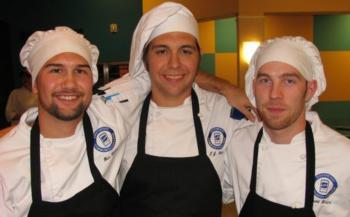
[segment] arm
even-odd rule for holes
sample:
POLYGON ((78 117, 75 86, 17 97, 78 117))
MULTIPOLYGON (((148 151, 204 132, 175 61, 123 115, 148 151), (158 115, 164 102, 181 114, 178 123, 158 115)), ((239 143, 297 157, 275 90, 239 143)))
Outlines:
POLYGON ((253 106, 252 106, 243 90, 233 85, 229 82, 228 81, 211 75, 207 73, 201 72, 199 72, 196 77, 195 81, 200 87, 209 91, 215 92, 220 94, 226 97, 227 100, 230 105, 236 108, 246 116, 249 120, 254 121, 255 117, 252 111, 253 106))
POLYGON ((15 118, 16 118, 16 113, 14 103, 14 98, 13 94, 14 92, 12 91, 9 96, 7 102, 5 112, 5 116, 7 121, 10 122, 15 118))

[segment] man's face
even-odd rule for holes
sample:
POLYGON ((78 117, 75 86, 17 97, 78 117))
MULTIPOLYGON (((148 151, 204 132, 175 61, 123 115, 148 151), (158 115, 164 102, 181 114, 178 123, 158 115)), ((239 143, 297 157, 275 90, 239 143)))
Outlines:
POLYGON ((316 81, 307 82, 296 68, 288 64, 280 62, 270 62, 263 65, 258 71, 253 83, 254 93, 256 100, 257 109, 265 127, 270 130, 279 130, 303 127, 305 123, 305 104, 313 95, 316 89, 316 81))
POLYGON ((170 33, 163 34, 151 40, 145 55, 145 63, 149 72, 152 85, 152 98, 159 106, 174 106, 182 104, 185 99, 190 95, 193 82, 197 73, 198 65, 199 65, 200 53, 194 37, 188 33, 176 32, 172 32, 170 33))
POLYGON ((33 92, 38 94, 39 108, 40 115, 45 115, 45 117, 53 117, 60 120, 68 121, 75 120, 81 117, 84 112, 87 108, 91 101, 92 95, 92 84, 93 86, 92 73, 90 67, 86 60, 82 57, 73 53, 61 53, 48 60, 40 70, 37 77, 33 88, 33 92))

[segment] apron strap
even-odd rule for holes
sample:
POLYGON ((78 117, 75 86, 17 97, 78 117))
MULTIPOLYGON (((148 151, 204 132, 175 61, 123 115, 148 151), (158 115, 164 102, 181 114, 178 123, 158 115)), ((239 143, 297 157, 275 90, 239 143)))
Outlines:
POLYGON ((137 153, 144 154, 145 154, 145 148, 146 132, 148 116, 150 100, 151 100, 151 92, 150 92, 145 99, 142 108, 140 118, 139 129, 138 138, 137 153))
POLYGON ((250 189, 251 191, 255 193, 256 189, 256 179, 257 171, 258 155, 259 145, 262 138, 263 132, 263 128, 261 128, 257 136, 254 147, 253 163, 251 176, 250 189))
POLYGON ((306 182, 305 203, 305 208, 313 209, 314 195, 315 174, 315 147, 313 133, 309 122, 307 120, 306 125, 305 133, 306 141, 306 152, 307 156, 306 169, 306 182))
POLYGON ((93 140, 94 142, 93 130, 91 122, 89 117, 87 113, 85 111, 83 118, 83 124, 84 134, 86 145, 88 159, 90 170, 95 182, 101 181, 102 177, 101 173, 100 172, 96 166, 94 162, 94 150, 93 152, 94 145, 93 140))
MULTIPOLYGON (((198 116, 199 112, 199 105, 198 98, 194 90, 192 88, 191 92, 192 102, 192 110, 194 122, 196 136, 198 147, 199 156, 200 155, 206 155, 206 151, 204 135, 200 119, 198 116)), ((150 100, 151 100, 151 92, 150 92, 145 99, 142 107, 140 120, 138 138, 137 153, 144 154, 145 154, 145 150, 146 132, 148 116, 150 100)))
POLYGON ((198 151, 200 156, 206 155, 206 145, 203 131, 201 121, 198 115, 199 115, 200 110, 199 105, 199 101, 197 95, 194 90, 193 87, 191 91, 192 101, 192 110, 194 122, 196 137, 197 142, 198 146, 198 151))
POLYGON ((30 159, 31 181, 32 201, 35 202, 40 201, 42 200, 41 189, 41 175, 40 170, 41 172, 40 165, 40 129, 38 117, 34 122, 33 126, 31 130, 30 159))
MULTIPOLYGON (((33 202, 37 202, 42 201, 41 186, 41 176, 40 153, 40 129, 38 117, 35 121, 33 126, 31 130, 30 158, 31 181, 32 199, 33 202)), ((102 177, 94 162, 93 151, 93 133, 92 126, 89 117, 85 111, 83 118, 83 126, 86 145, 88 160, 91 172, 95 182, 100 181, 102 177)))

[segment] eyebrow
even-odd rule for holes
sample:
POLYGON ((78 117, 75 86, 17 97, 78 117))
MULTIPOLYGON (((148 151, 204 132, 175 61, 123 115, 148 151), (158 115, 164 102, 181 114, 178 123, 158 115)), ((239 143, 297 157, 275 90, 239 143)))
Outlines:
MULTIPOLYGON (((46 64, 44 67, 44 68, 53 67, 62 67, 63 65, 64 64, 56 63, 48 63, 50 64, 46 64)), ((78 64, 77 67, 82 68, 89 68, 89 69, 91 68, 90 65, 86 64, 78 64)))
MULTIPOLYGON (((295 77, 299 79, 302 79, 303 77, 301 75, 294 72, 286 72, 288 73, 284 73, 278 77, 295 77)), ((256 78, 263 77, 272 77, 266 73, 259 71, 258 70, 256 77, 256 78)))
MULTIPOLYGON (((150 49, 151 47, 151 49, 164 48, 169 48, 169 46, 162 44, 157 44, 155 45, 151 45, 150 49)), ((187 48, 195 50, 197 50, 197 47, 194 45, 185 44, 185 45, 180 46, 180 48, 187 48)))

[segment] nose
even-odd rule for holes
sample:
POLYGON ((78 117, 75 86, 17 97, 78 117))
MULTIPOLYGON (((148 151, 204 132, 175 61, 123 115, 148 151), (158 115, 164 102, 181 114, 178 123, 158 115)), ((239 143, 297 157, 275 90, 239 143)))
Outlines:
POLYGON ((270 98, 273 99, 277 99, 282 97, 282 89, 281 85, 277 83, 273 83, 271 86, 270 93, 270 98))
POLYGON ((180 60, 178 54, 175 52, 173 52, 170 56, 169 62, 169 66, 172 68, 176 68, 179 67, 180 63, 180 60))
POLYGON ((77 79, 74 72, 69 72, 65 73, 63 85, 64 87, 69 88, 74 87, 76 84, 76 79, 77 79))

